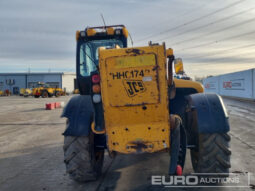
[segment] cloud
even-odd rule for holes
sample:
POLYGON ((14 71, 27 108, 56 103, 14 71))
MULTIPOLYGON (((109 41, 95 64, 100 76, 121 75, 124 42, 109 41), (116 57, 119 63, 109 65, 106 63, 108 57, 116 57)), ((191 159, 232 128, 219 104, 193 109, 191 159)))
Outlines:
POLYGON ((249 23, 207 36, 208 33, 225 28, 229 26, 243 22, 255 17, 255 9, 225 21, 209 25, 198 30, 199 27, 253 7, 253 0, 246 0, 239 4, 223 11, 195 22, 183 26, 175 30, 162 34, 162 32, 183 24, 208 14, 232 3, 232 0, 223 1, 219 0, 212 1, 206 0, 161 0, 157 1, 151 0, 108 0, 104 1, 98 0, 46 0, 42 1, 38 0, 0 0, 0 71, 5 72, 26 71, 29 66, 36 71, 47 71, 50 66, 51 70, 68 71, 75 71, 75 51, 76 47, 75 36, 75 31, 84 29, 87 26, 95 26, 103 24, 100 15, 103 14, 107 24, 125 24, 132 35, 136 45, 147 45, 147 40, 152 40, 163 39, 159 42, 165 41, 168 47, 173 47, 177 57, 183 57, 186 65, 186 72, 191 75, 200 75, 201 70, 194 69, 194 66, 203 68, 203 73, 214 74, 221 73, 224 65, 233 63, 233 67, 227 67, 229 73, 237 68, 241 70, 248 67, 253 67, 253 55, 249 55, 249 61, 244 57, 234 57, 239 52, 246 53, 247 49, 236 50, 220 57, 216 55, 201 59, 194 57, 195 55, 205 56, 217 51, 223 51, 235 47, 255 43, 254 34, 230 40, 188 50, 181 50, 188 47, 219 40, 232 36, 255 30, 255 23, 249 23), (171 45, 177 42, 201 36, 197 39, 179 44, 171 45), (153 36, 151 38, 138 42, 138 40, 149 36, 153 36), (217 64, 218 68, 213 66, 217 64), (224 60, 220 59, 224 56, 224 60), (202 66, 204 63, 206 67, 202 66))

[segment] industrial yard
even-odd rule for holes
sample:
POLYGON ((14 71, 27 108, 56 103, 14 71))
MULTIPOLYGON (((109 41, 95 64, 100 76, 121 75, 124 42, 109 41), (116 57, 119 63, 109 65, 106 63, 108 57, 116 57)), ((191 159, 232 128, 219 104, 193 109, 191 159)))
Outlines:
MULTIPOLYGON (((24 190, 28 191, 43 190, 57 191, 82 190, 90 191, 131 190, 168 190, 162 186, 158 187, 151 185, 151 175, 166 175, 169 162, 169 155, 166 153, 157 154, 125 155, 119 155, 113 160, 109 158, 107 152, 103 171, 103 175, 98 181, 80 184, 71 180, 66 173, 63 161, 63 138, 62 134, 65 128, 65 119, 59 118, 63 109, 45 110, 45 103, 56 101, 63 101, 67 103, 71 96, 67 96, 58 98, 26 98, 15 96, 0 98, 0 167, 1 171, 0 178, 0 191, 9 191, 24 190)), ((232 155, 230 172, 235 173, 239 173, 250 172, 255 172, 255 167, 253 163, 255 159, 255 142, 254 138, 255 134, 254 128, 255 118, 255 103, 224 98, 225 103, 229 113, 231 129, 230 134, 232 139, 231 144, 232 155)), ((184 174, 187 175, 193 172, 188 153, 184 174)), ((253 190, 255 181, 253 176, 251 176, 250 184, 251 188, 246 187, 238 188, 234 190, 253 190)), ((218 188, 224 190, 229 190, 229 188, 218 188)), ((203 188, 198 189, 203 191, 203 188)))

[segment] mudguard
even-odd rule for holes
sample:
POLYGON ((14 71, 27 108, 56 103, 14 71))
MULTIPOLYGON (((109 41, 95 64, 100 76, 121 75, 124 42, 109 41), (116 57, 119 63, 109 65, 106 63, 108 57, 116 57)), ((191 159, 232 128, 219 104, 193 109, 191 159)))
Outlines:
POLYGON ((206 94, 207 93, 197 93, 199 94, 194 94, 187 96, 189 108, 188 109, 192 114, 193 122, 195 122, 192 128, 196 128, 196 130, 194 130, 199 132, 197 133, 225 133, 229 131, 230 127, 229 128, 228 114, 221 97, 219 95, 210 93, 206 94))
POLYGON ((61 117, 65 117, 69 120, 68 121, 67 127, 63 135, 68 136, 88 136, 90 132, 91 128, 91 123, 93 119, 93 115, 94 111, 93 106, 91 99, 91 97, 87 95, 80 95, 72 98, 71 99, 68 103, 64 109, 62 114, 61 117))

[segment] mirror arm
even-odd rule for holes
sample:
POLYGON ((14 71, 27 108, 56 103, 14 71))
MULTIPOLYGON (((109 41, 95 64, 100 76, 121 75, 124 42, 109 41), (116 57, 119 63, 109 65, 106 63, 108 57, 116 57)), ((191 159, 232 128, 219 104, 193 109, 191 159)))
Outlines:
POLYGON ((173 68, 172 65, 173 67, 173 62, 175 58, 174 55, 170 55, 169 57, 168 55, 168 85, 171 86, 173 85, 173 68))

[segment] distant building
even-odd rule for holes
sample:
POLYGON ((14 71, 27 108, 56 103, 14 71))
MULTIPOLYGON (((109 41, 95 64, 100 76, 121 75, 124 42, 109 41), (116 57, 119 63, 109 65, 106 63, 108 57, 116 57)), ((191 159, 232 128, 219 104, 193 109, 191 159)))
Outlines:
POLYGON ((203 80, 203 84, 205 89, 205 92, 211 92, 216 93, 223 96, 228 96, 240 98, 250 99, 255 100, 255 68, 253 69, 252 69, 236 72, 210 77, 207 78, 203 80))
POLYGON ((61 88, 66 89, 66 92, 71 92, 74 90, 75 86, 75 81, 76 76, 75 73, 52 72, 48 73, 0 73, 0 90, 4 91, 8 89, 10 91, 14 94, 19 94, 19 90, 22 88, 32 88, 36 86, 38 82, 43 82, 48 84, 52 87, 57 87, 61 88))

